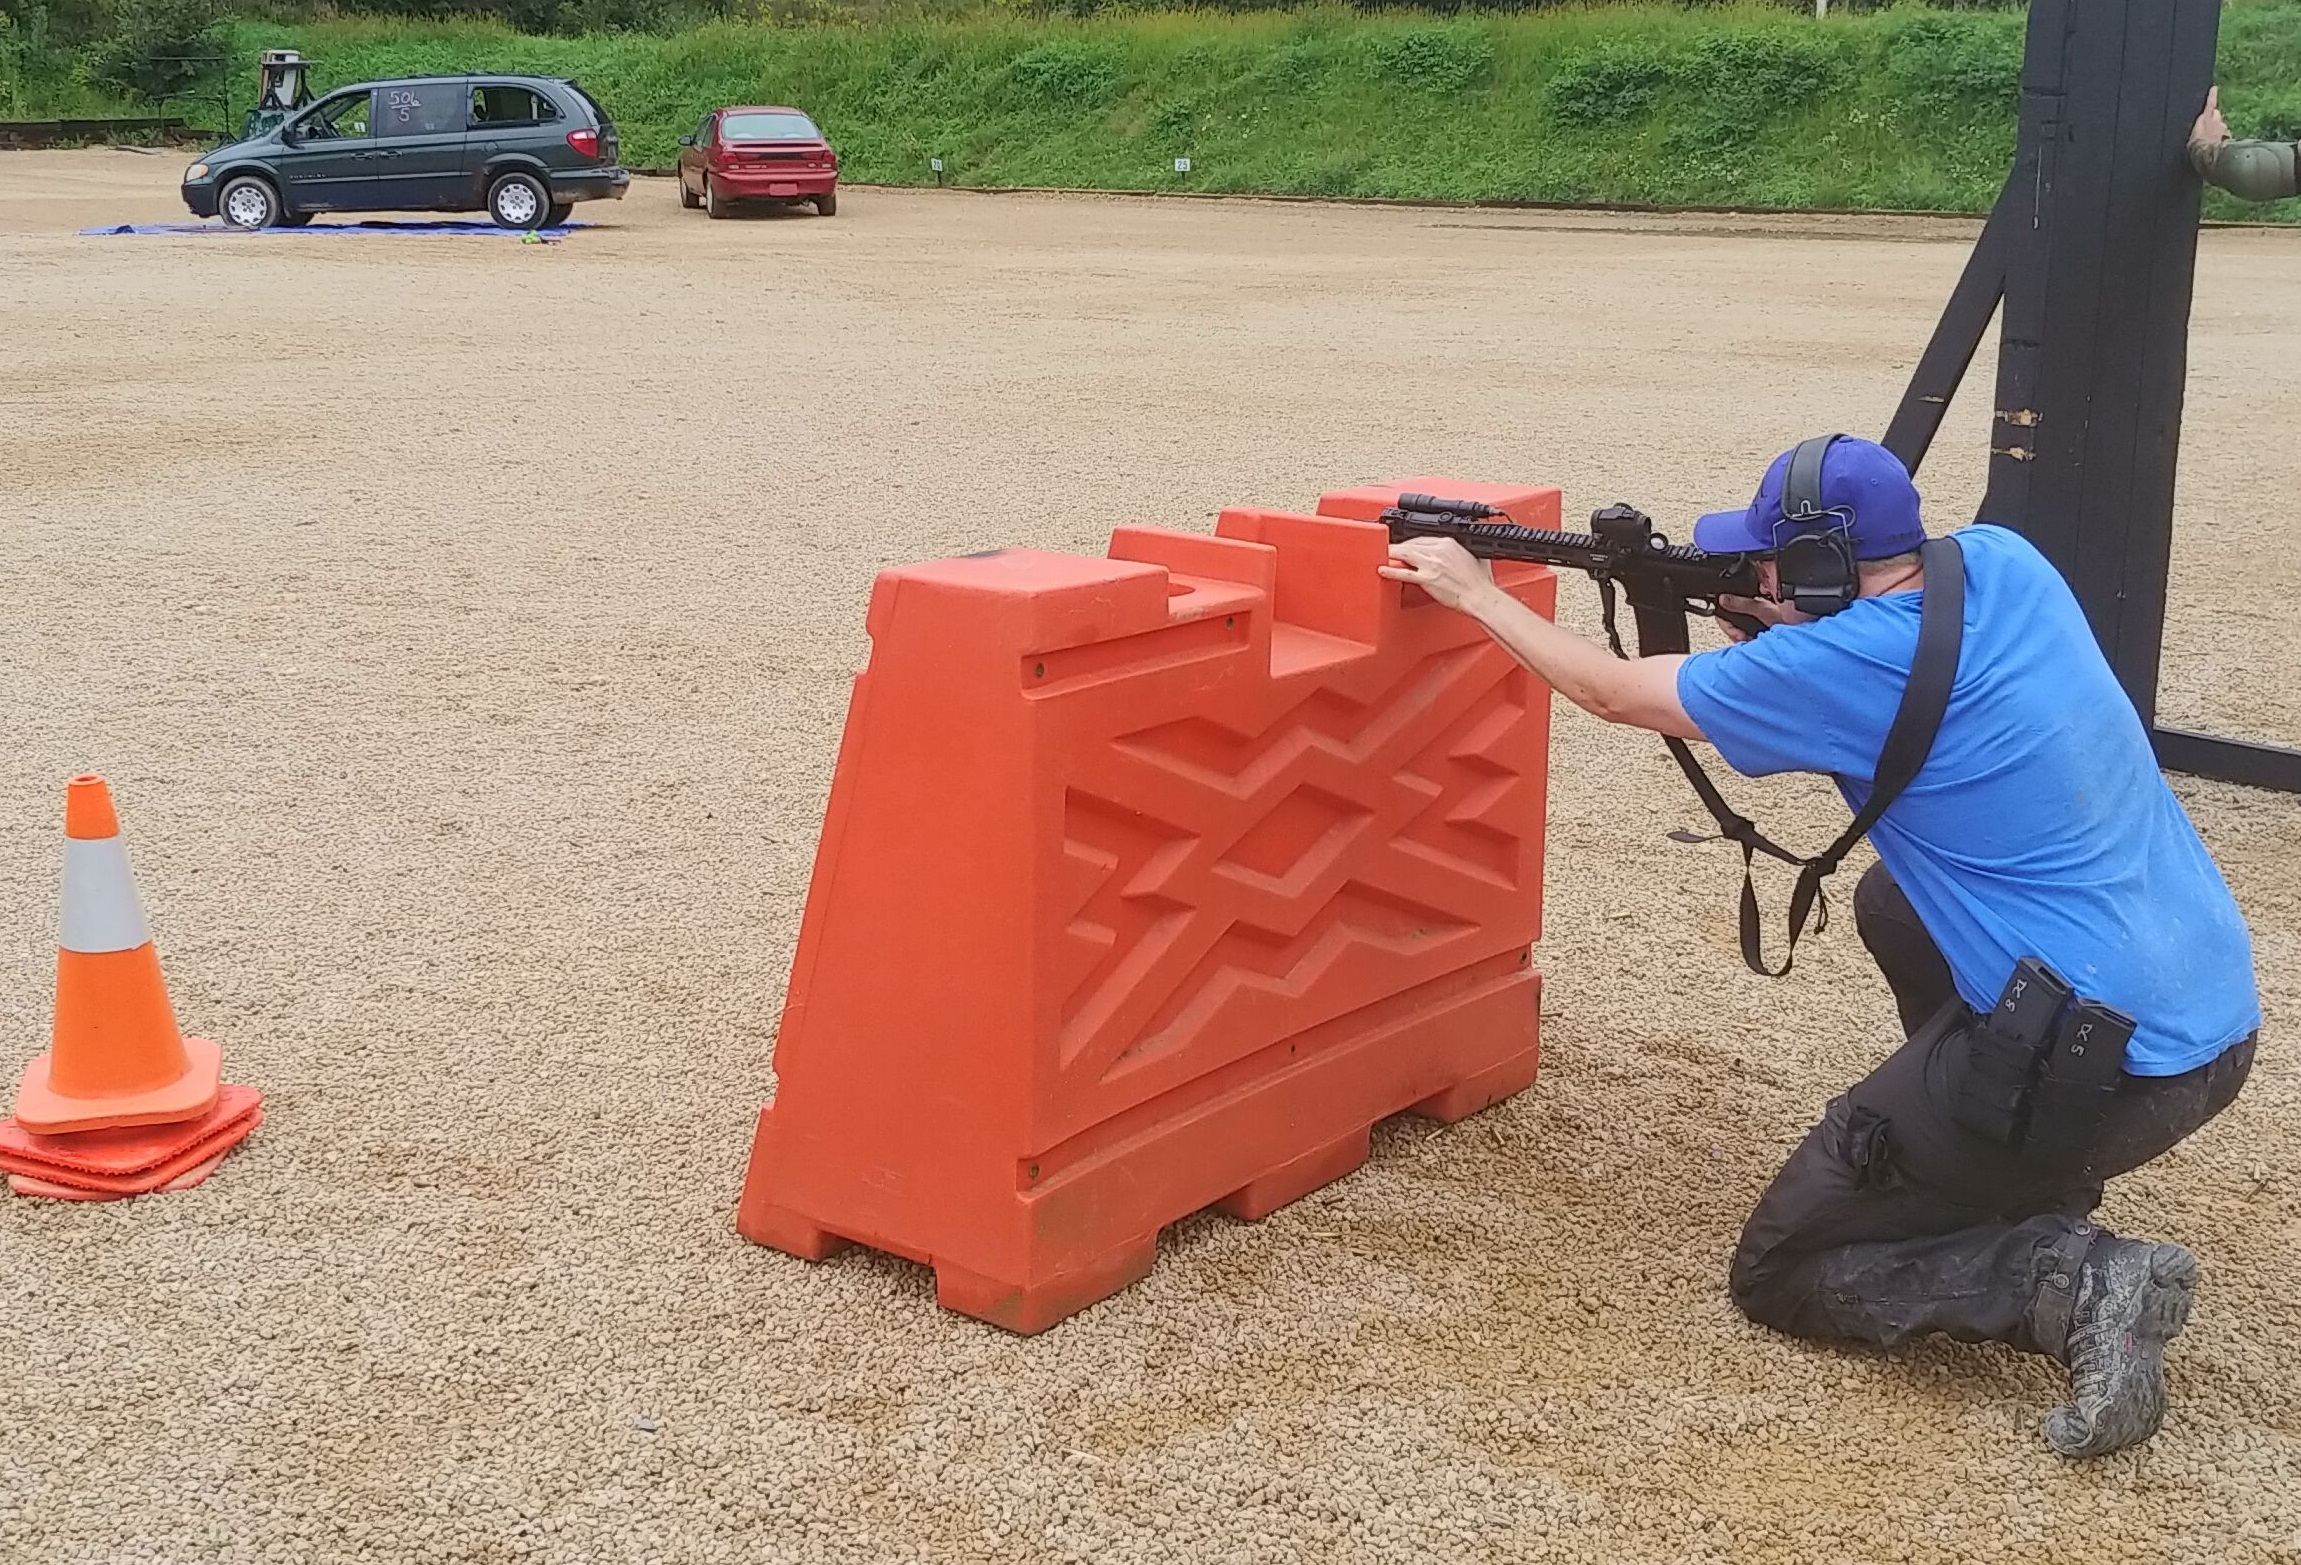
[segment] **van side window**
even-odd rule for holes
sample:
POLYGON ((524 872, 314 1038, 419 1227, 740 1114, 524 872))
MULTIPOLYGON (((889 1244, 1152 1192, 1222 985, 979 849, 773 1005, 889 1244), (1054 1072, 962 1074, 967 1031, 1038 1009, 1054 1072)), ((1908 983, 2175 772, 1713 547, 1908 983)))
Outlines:
POLYGON ((532 126, 547 123, 561 118, 559 108, 548 99, 528 88, 508 85, 484 85, 473 89, 471 121, 474 127, 532 126))
POLYGON ((298 131, 307 140, 365 137, 370 134, 370 92, 359 92, 324 102, 297 124, 298 131))
POLYGON ((465 129, 463 95, 455 81, 390 85, 377 89, 381 111, 375 131, 379 136, 389 137, 461 132, 465 129))

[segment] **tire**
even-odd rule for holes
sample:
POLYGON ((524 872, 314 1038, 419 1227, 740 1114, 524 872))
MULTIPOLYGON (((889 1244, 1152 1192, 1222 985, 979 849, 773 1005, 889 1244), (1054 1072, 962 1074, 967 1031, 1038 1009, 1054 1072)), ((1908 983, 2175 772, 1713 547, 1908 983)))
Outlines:
POLYGON ((227 181, 219 193, 217 212, 228 225, 244 230, 255 231, 278 224, 282 217, 282 205, 278 192, 266 179, 252 175, 242 175, 227 181))
POLYGON ((569 202, 554 203, 547 209, 543 226, 547 228, 557 228, 563 226, 568 220, 572 212, 574 204, 569 202))
POLYGON ((701 208, 702 199, 688 188, 683 174, 677 177, 680 202, 683 209, 693 210, 701 208))
POLYGON ((525 172, 511 172, 500 177, 489 187, 487 199, 490 216, 499 227, 516 230, 531 230, 542 225, 551 204, 547 190, 539 179, 525 172))
POLYGON ((732 216, 732 203, 722 198, 707 174, 703 184, 703 202, 710 217, 714 219, 722 219, 732 216))
POLYGON ((835 215, 837 208, 836 192, 828 192, 813 199, 818 216, 829 217, 835 215))

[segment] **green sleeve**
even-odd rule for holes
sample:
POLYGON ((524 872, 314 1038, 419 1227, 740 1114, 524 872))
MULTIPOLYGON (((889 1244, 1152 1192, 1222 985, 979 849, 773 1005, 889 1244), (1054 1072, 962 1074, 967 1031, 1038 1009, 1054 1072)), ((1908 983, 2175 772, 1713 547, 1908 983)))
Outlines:
POLYGON ((2189 150, 2192 164, 2203 179, 2246 201, 2271 201, 2301 194, 2297 184, 2297 147, 2293 142, 2231 141, 2217 143, 2192 143, 2189 150))

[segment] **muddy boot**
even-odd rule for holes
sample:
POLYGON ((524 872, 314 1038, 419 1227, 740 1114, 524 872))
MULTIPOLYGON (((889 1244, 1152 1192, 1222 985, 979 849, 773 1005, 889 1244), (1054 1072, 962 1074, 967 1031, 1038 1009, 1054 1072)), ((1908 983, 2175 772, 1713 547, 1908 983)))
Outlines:
POLYGON ((2064 1358, 2072 1378, 2071 1403, 2052 1411, 2044 1424, 2047 1441, 2061 1456, 2076 1459, 2104 1455, 2148 1440, 2159 1428, 2165 1408, 2164 1347, 2187 1323, 2198 1272, 2196 1257, 2183 1246, 2104 1237, 2095 1244, 2080 1270, 2078 1294, 2064 1358))

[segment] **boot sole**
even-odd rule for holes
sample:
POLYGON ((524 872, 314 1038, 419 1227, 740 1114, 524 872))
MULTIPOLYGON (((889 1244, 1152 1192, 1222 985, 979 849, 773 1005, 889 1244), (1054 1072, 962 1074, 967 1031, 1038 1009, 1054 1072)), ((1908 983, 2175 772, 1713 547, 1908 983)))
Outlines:
POLYGON ((2195 1255, 2179 1244, 2163 1243, 2154 1247, 2150 1262, 2150 1286, 2137 1312, 2134 1330, 2139 1337, 2154 1339, 2160 1347, 2184 1330, 2191 1314, 2200 1269, 2195 1255))
POLYGON ((2166 1243, 2152 1248, 2148 1275, 2129 1327, 2135 1353, 2119 1383, 2119 1394, 2090 1419, 2082 1419, 2074 1405, 2056 1409, 2046 1420, 2045 1436, 2055 1452, 2070 1460, 2097 1457, 2137 1445, 2154 1436, 2162 1422, 2166 1402, 2163 1363, 2165 1345, 2185 1328, 2192 1310, 2199 1269, 2195 1256, 2181 1245, 2166 1243))

